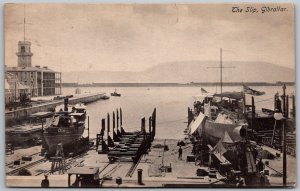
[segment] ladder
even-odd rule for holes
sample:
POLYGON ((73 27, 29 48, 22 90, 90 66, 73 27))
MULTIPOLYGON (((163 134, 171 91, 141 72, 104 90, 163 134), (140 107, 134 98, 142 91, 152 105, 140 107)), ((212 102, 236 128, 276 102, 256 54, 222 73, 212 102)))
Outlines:
POLYGON ((62 143, 59 143, 56 148, 56 152, 55 156, 50 158, 51 163, 52 161, 51 168, 51 173, 52 175, 55 171, 59 171, 59 174, 64 174, 65 170, 65 166, 66 166, 64 155, 62 143))

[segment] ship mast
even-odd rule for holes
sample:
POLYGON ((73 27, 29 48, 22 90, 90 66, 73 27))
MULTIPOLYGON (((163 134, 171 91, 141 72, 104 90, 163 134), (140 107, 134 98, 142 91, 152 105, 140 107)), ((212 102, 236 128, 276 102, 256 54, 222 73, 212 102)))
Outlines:
POLYGON ((25 29, 26 25, 25 16, 25 3, 24 6, 24 22, 23 25, 24 23, 23 31, 24 41, 25 43, 25 29))
POLYGON ((221 78, 223 77, 222 74, 224 68, 235 68, 235 66, 224 67, 222 63, 222 48, 220 48, 220 66, 218 67, 206 67, 209 68, 216 68, 220 69, 220 93, 222 94, 223 79, 221 78))
POLYGON ((222 64, 222 48, 220 48, 220 90, 222 95, 222 67, 223 69, 222 64))

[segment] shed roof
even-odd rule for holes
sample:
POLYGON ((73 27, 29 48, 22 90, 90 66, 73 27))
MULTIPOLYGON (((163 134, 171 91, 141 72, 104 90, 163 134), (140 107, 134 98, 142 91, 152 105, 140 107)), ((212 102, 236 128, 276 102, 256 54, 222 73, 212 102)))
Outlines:
POLYGON ((56 72, 51 69, 42 67, 6 67, 5 70, 9 72, 23 72, 21 71, 28 72, 36 71, 39 72, 48 72, 52 73, 56 72))

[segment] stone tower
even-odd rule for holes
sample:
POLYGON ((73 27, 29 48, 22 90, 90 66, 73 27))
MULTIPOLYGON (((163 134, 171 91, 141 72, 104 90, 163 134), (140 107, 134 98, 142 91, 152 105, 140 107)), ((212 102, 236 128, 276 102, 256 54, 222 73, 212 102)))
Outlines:
POLYGON ((19 41, 18 44, 18 52, 16 53, 18 57, 18 67, 30 67, 32 66, 31 59, 32 55, 33 57, 33 53, 31 53, 31 43, 28 41, 19 41))

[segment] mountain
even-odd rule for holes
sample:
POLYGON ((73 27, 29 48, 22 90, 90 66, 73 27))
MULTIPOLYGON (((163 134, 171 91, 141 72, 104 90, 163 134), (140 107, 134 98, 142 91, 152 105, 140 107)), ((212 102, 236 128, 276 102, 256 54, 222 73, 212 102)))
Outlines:
MULTIPOLYGON (((138 83, 136 82, 145 83, 177 83, 200 82, 220 82, 220 68, 208 68, 211 67, 219 67, 220 63, 217 61, 179 61, 175 62, 161 63, 141 72, 137 72, 117 71, 119 72, 105 71, 67 72, 62 74, 63 82, 84 83, 90 83, 94 82, 103 83, 138 83)), ((223 68, 223 82, 258 82, 295 81, 295 70, 269 63, 263 62, 242 62, 235 61, 231 62, 223 62, 223 67, 235 67, 233 68, 223 68)))

